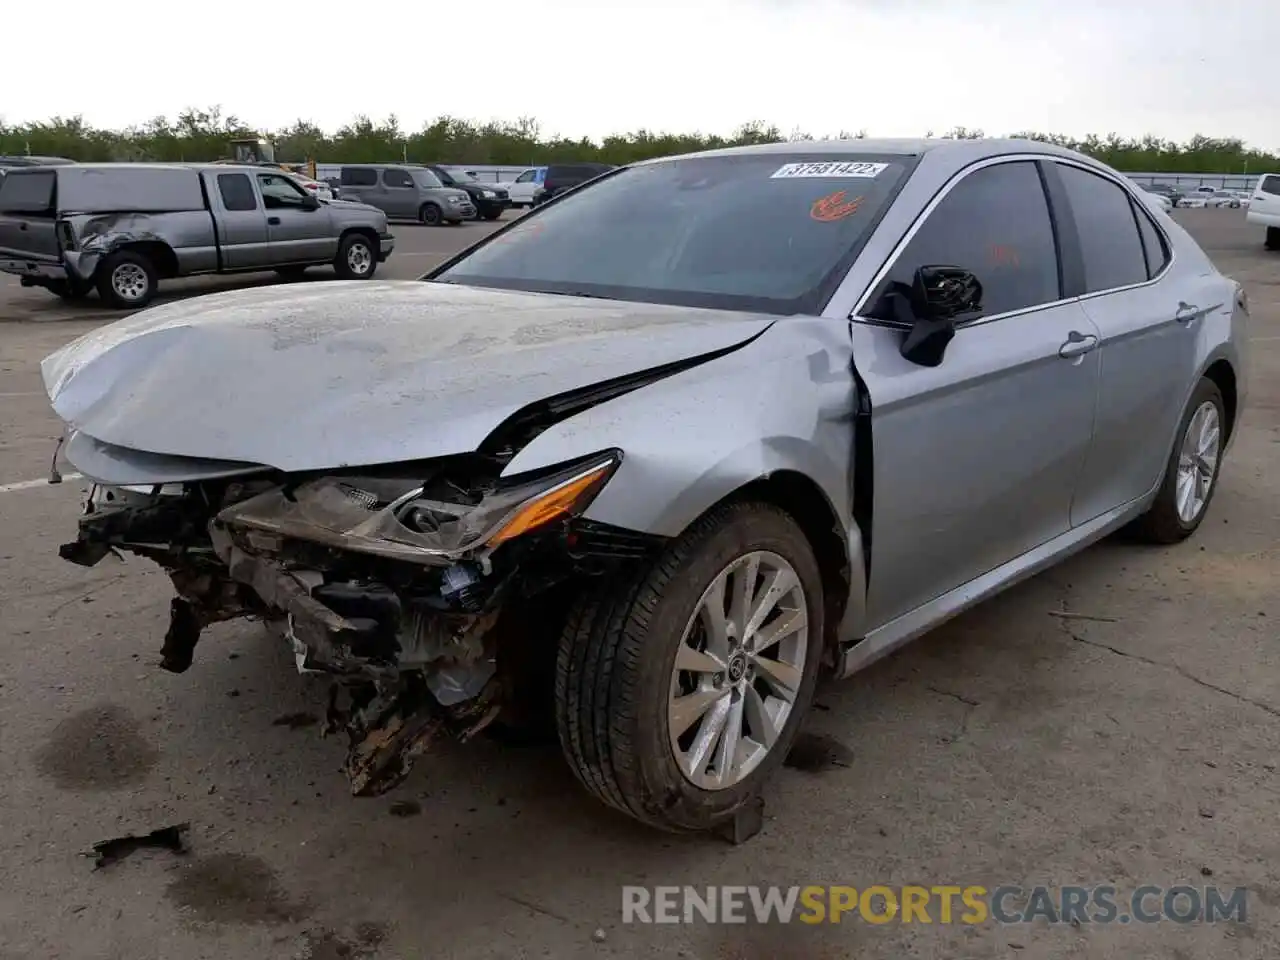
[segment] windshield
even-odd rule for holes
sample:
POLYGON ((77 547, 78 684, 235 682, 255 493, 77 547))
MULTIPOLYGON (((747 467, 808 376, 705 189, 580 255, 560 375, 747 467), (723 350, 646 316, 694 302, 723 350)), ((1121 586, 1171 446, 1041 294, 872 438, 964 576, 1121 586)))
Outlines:
POLYGON ((444 186, 441 181, 432 170, 419 168, 411 171, 414 179, 421 186, 429 188, 436 188, 444 186))
POLYGON ((737 156, 697 157, 629 167, 569 194, 495 235, 493 239, 426 279, 479 286, 785 314, 819 312, 906 175, 911 159, 903 156, 817 158, 779 154, 750 154, 737 156))

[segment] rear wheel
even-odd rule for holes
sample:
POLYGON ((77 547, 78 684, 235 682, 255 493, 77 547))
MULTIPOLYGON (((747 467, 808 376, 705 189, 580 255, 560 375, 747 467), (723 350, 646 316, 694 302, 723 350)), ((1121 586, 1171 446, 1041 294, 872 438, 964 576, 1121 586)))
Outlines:
POLYGON ((1280 249, 1280 228, 1276 227, 1266 227, 1265 241, 1264 245, 1267 250, 1275 251, 1280 249))
POLYGON ((353 233, 348 235, 342 240, 334 263, 335 271, 339 279, 348 280, 365 280, 373 277, 377 264, 377 258, 373 242, 365 234, 353 233))
POLYGON ((1202 377, 1183 415, 1173 450, 1158 494, 1150 509, 1133 526, 1133 533, 1150 543, 1169 544, 1180 542, 1193 534, 1203 520, 1216 489, 1228 426, 1222 394, 1216 384, 1207 378, 1202 377))
POLYGON ((579 780, 600 800, 654 827, 675 832, 705 829, 724 821, 754 796, 785 756, 810 704, 822 654, 822 587, 817 564, 805 535, 788 515, 767 503, 740 503, 720 509, 700 521, 646 568, 578 599, 568 619, 557 658, 555 701, 557 729, 564 753, 579 780))
POLYGON ((443 213, 441 208, 435 203, 426 203, 421 208, 419 212, 419 219, 422 224, 429 226, 439 226, 443 220, 443 213))
POLYGON ((140 309, 148 305, 154 297, 159 286, 155 267, 146 255, 133 250, 122 250, 111 254, 98 267, 96 284, 100 296, 106 303, 118 309, 140 309))

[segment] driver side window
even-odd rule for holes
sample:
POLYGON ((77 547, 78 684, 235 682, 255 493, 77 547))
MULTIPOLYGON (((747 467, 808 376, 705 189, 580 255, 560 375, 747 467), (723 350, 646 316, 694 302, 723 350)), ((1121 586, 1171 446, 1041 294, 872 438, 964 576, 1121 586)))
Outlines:
POLYGON ((526 183, 533 182, 537 172, 533 170, 527 170, 518 177, 515 182, 520 183, 526 183))
POLYGON ((258 183, 266 209, 297 208, 303 207, 307 195, 296 183, 284 176, 272 174, 258 174, 258 183))
POLYGON ((1061 298, 1056 242, 1044 189, 1034 161, 1014 161, 987 166, 964 177, 947 193, 906 246, 871 301, 871 317, 890 322, 895 317, 881 314, 882 297, 895 283, 910 287, 917 269, 923 266, 957 266, 973 272, 983 287, 982 312, 968 320, 997 315, 1051 303, 1061 298))

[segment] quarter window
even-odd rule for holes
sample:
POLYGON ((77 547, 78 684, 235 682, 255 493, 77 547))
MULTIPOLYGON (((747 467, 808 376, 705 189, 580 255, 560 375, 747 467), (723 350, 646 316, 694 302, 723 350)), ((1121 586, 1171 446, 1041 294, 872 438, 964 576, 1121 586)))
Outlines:
POLYGON ((1138 204, 1134 203, 1133 208, 1137 219, 1145 256, 1148 277, 1153 278, 1163 270, 1171 257, 1166 241, 1149 216, 1138 204))
POLYGON ((968 320, 1030 308, 1061 299, 1057 249, 1046 197, 1037 167, 1032 161, 1015 161, 986 166, 964 177, 944 197, 906 247, 877 292, 870 315, 883 320, 895 319, 890 315, 882 315, 884 294, 898 285, 911 286, 916 270, 924 266, 956 266, 973 272, 983 287, 982 313, 964 318, 968 320))
POLYGON ((406 171, 398 169, 388 169, 383 172, 382 178, 384 185, 389 187, 406 188, 413 186, 413 180, 406 171))
POLYGON ((1058 163, 1058 169, 1071 207, 1080 241, 1087 292, 1094 293, 1145 282, 1149 278, 1147 262, 1134 210, 1127 192, 1117 184, 1101 176, 1078 167, 1058 163))
POLYGON ((375 186, 378 181, 376 170, 367 168, 353 167, 343 167, 340 172, 340 185, 355 186, 375 186))
POLYGON ((252 211, 257 209, 257 200, 247 175, 242 173, 218 174, 217 180, 219 191, 225 208, 229 211, 252 211))

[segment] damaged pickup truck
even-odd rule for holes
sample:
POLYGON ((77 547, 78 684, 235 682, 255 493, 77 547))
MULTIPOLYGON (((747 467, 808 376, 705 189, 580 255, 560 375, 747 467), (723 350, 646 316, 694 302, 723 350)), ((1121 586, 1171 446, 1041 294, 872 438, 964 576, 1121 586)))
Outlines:
POLYGON ((66 300, 79 300, 96 287, 102 301, 118 309, 140 309, 152 302, 161 280, 197 275, 275 271, 285 277, 298 278, 310 267, 332 265, 341 280, 368 280, 395 247, 383 212, 362 203, 320 200, 306 191, 294 177, 280 170, 217 164, 113 164, 33 166, 16 169, 0 180, 0 271, 18 276, 23 286, 42 287, 66 300))
POLYGON ((1124 179, 1089 159, 1044 143, 864 141, 740 148, 634 165, 551 201, 413 282, 305 285, 218 294, 154 308, 91 333, 44 360, 43 379, 67 430, 58 454, 93 483, 75 539, 60 548, 64 559, 87 566, 129 552, 164 567, 175 587, 161 665, 180 674, 191 667, 207 627, 241 617, 262 620, 286 641, 299 670, 331 678, 330 727, 347 735, 346 773, 356 796, 392 790, 437 737, 470 738, 494 723, 520 732, 549 716, 574 774, 595 797, 652 826, 675 831, 713 828, 754 802, 803 723, 819 674, 849 675, 954 614, 1127 523, 1163 544, 1189 537, 1204 516, 1243 396, 1245 300, 1175 223, 1147 210, 1124 179), (1066 174, 1093 176, 1165 260, 1148 289, 1175 302, 1208 304, 1191 339, 1155 338, 1150 359, 1133 335, 1111 369, 1093 351, 1103 326, 1133 312, 1106 313, 1106 292, 1083 311, 1079 243, 1089 234, 1063 197, 1045 200, 1066 174))

